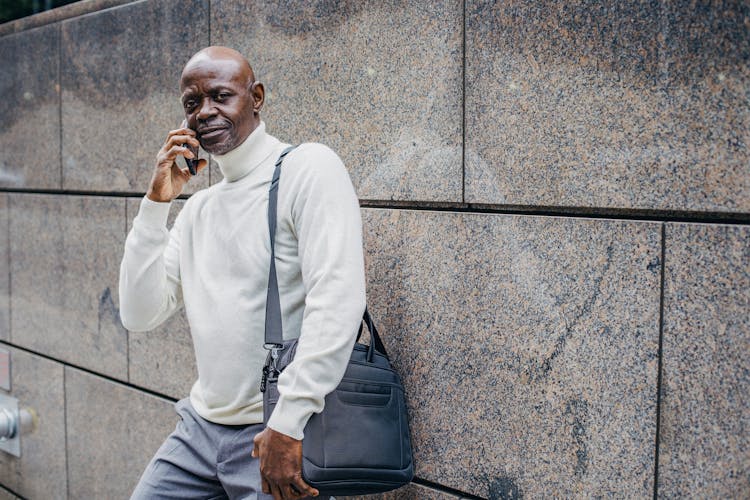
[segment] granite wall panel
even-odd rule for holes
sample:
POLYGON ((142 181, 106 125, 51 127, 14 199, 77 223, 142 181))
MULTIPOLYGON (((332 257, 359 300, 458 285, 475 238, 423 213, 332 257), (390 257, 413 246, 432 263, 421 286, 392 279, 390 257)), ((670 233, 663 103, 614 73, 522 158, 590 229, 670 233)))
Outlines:
POLYGON ((462 147, 462 2, 458 0, 425 2, 414 0, 391 0, 379 2, 324 1, 296 2, 267 0, 254 2, 252 10, 241 0, 213 0, 211 4, 211 43, 232 46, 247 56, 267 90, 264 114, 269 132, 290 143, 314 141, 323 142, 339 153, 347 166, 360 197, 365 199, 394 200, 462 201, 461 169, 462 147))
MULTIPOLYGON (((193 383, 197 380, 197 370, 189 326, 183 308, 163 324, 152 331, 146 332, 129 332, 129 373, 131 382, 138 385, 179 399, 187 396, 193 383)), ((129 224, 128 230, 139 209, 141 199, 129 199, 127 208, 129 224)), ((177 200, 172 203, 168 224, 170 228, 185 202, 181 200, 177 200)))
POLYGON ((750 227, 689 224, 668 224, 666 230, 663 362, 658 491, 665 498, 697 497, 706 498, 744 498, 750 490, 750 371, 750 227))
MULTIPOLYGON (((236 0, 93 0, 81 8, 96 12, 32 29, 0 27, 0 75, 0 188, 145 192, 165 133, 181 122, 178 76, 189 56, 210 43, 234 46, 249 58, 268 93, 263 116, 270 132, 286 142, 321 141, 341 154, 361 199, 508 205, 750 213, 750 30, 750 6, 736 0, 659 2, 395 0, 380 2, 316 1, 236 0)), ((660 224, 647 222, 376 209, 364 209, 369 305, 406 384, 418 477, 484 498, 652 496, 654 486, 661 253, 660 224)), ((188 325, 182 311, 153 332, 127 333, 118 319, 117 277, 126 231, 138 208, 139 199, 0 193, 0 345, 13 351, 12 394, 39 413, 41 426, 24 440, 21 460, 0 453, 0 484, 27 498, 127 498, 150 457, 177 421, 171 402, 64 364, 77 365, 171 397, 184 397, 197 376, 188 325)), ((750 343, 750 229, 740 225, 667 224, 663 314, 663 360, 658 490, 661 497, 744 497, 750 489, 748 378, 750 343)), ((366 498, 444 500, 458 496, 413 483, 394 492, 366 498)), ((185 191, 190 194, 222 179, 216 164, 185 191)), ((0 487, 1 498, 16 496, 0 487)), ((177 201, 170 222, 184 202, 177 201)))
POLYGON ((620 221, 365 209, 364 214, 369 305, 406 387, 418 477, 483 497, 500 498, 507 490, 531 497, 613 496, 650 496, 653 487, 659 311, 660 225, 620 221))
MULTIPOLYGON (((178 127, 184 117, 179 99, 179 79, 183 66, 194 53, 208 44, 208 0, 152 0, 127 5, 64 21, 62 25, 62 130, 63 188, 106 191, 145 192, 151 177, 156 156, 169 131, 178 127)), ((208 186, 208 176, 200 176, 189 185, 186 193, 208 186)))
POLYGON ((21 458, 5 453, 0 453, 0 483, 27 498, 64 499, 67 494, 65 416, 64 411, 65 405, 63 365, 0 343, 1 348, 10 350, 12 371, 11 390, 7 394, 18 399, 20 407, 34 409, 38 418, 38 424, 32 433, 21 435, 21 458))
POLYGON ((28 195, 14 194, 10 196, 11 278, 11 326, 13 343, 67 362, 125 380, 127 376, 127 331, 121 326, 118 307, 118 277, 125 233, 125 199, 52 195, 28 195))
POLYGON ((68 444, 69 498, 128 498, 150 459, 167 436, 174 428, 178 419, 171 402, 66 366, 65 388, 67 401, 66 410, 68 444))
POLYGON ((0 341, 6 341, 10 340, 10 269, 9 264, 10 260, 9 237, 9 208, 8 195, 3 193, 0 196, 0 341))
POLYGON ((469 0, 466 8, 466 202, 491 204, 744 212, 750 211, 750 155, 747 148, 750 126, 750 105, 746 99, 750 85, 748 7, 741 2, 655 2, 553 2, 469 0))
POLYGON ((57 188, 61 186, 58 48, 59 44, 59 25, 55 24, 0 38, 0 54, 3 69, 0 73, 0 118, 0 187, 25 188, 57 188))

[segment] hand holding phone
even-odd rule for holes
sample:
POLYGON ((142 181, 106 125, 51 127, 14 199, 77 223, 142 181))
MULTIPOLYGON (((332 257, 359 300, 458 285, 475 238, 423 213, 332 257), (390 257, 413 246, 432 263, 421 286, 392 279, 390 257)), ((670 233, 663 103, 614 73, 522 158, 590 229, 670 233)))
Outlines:
POLYGON ((197 134, 187 126, 187 122, 183 122, 181 127, 169 132, 165 141, 156 156, 156 164, 149 188, 146 196, 154 202, 170 202, 181 194, 185 184, 208 164, 208 160, 198 158, 198 145, 197 134), (188 168, 181 167, 176 161, 179 156, 183 157, 188 168))

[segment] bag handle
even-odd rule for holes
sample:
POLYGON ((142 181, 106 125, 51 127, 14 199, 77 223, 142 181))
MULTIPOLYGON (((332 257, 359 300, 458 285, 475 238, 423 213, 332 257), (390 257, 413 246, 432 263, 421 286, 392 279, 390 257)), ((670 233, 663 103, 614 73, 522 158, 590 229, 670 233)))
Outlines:
MULTIPOLYGON (((269 273, 265 318, 265 339, 264 347, 270 350, 282 348, 283 344, 282 321, 276 269, 275 264, 275 237, 277 222, 278 188, 282 161, 296 146, 290 146, 283 150, 276 162, 269 190, 268 211, 268 224, 270 240, 271 258, 269 273)), ((371 339, 367 357, 368 362, 373 362, 374 349, 387 357, 386 350, 369 313, 366 306, 363 315, 363 319, 369 330, 371 339)), ((361 322, 356 340, 358 341, 362 333, 362 322, 361 322)))
MULTIPOLYGON (((363 314, 363 319, 369 330, 371 339, 368 349, 367 361, 372 363, 374 355, 374 350, 376 350, 387 358, 388 356, 383 343, 369 313, 367 305, 363 314)), ((362 324, 361 321, 356 341, 358 341, 362 333, 362 324)))

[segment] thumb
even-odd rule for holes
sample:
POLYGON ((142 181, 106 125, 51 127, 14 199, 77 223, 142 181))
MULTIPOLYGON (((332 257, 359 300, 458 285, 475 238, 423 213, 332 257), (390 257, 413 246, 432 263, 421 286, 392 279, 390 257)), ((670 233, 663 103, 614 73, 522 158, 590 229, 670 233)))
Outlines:
POLYGON ((252 458, 258 458, 259 456, 258 436, 257 437, 257 434, 253 440, 253 448, 251 454, 252 458))
POLYGON ((200 159, 196 168, 196 172, 199 173, 205 168, 208 166, 208 160, 204 159, 200 159))

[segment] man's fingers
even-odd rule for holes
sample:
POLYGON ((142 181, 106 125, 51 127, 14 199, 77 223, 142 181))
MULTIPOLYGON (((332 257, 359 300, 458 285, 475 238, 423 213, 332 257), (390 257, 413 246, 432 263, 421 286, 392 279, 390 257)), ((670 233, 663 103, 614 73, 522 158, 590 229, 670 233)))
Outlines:
POLYGON ((162 155, 158 159, 158 164, 163 165, 166 163, 170 163, 175 161, 176 157, 179 155, 190 158, 194 158, 193 154, 188 148, 177 145, 173 146, 162 155))
POLYGON ((296 476, 293 480, 293 483, 290 484, 290 488, 292 486, 300 493, 302 497, 307 496, 317 497, 319 495, 319 491, 306 483, 300 476, 296 476))
POLYGON ((175 145, 172 149, 176 149, 177 153, 182 155, 183 157, 195 159, 197 155, 196 154, 191 148, 186 145, 185 146, 181 145, 175 145))
POLYGON ((165 146, 170 147, 176 145, 182 145, 187 143, 194 147, 198 147, 200 144, 198 140, 195 137, 187 135, 176 135, 168 138, 165 142, 165 146))
POLYGON ((270 486, 268 482, 265 478, 262 478, 262 489, 263 493, 267 494, 271 494, 270 486))
POLYGON ((274 499, 275 500, 286 500, 280 488, 276 484, 272 484, 270 485, 271 489, 271 494, 273 495, 274 499))
POLYGON ((196 132, 193 130, 187 127, 180 127, 180 128, 172 130, 169 131, 167 137, 170 138, 173 136, 180 135, 186 135, 194 137, 196 136, 196 132))
POLYGON ((312 488, 309 488, 306 490, 293 483, 289 483, 289 493, 288 498, 291 498, 295 500, 311 497, 315 497, 318 496, 318 491, 312 488))
POLYGON ((298 500, 306 496, 308 495, 306 495, 301 493, 291 484, 289 484, 286 488, 286 493, 285 498, 288 500, 298 500))

